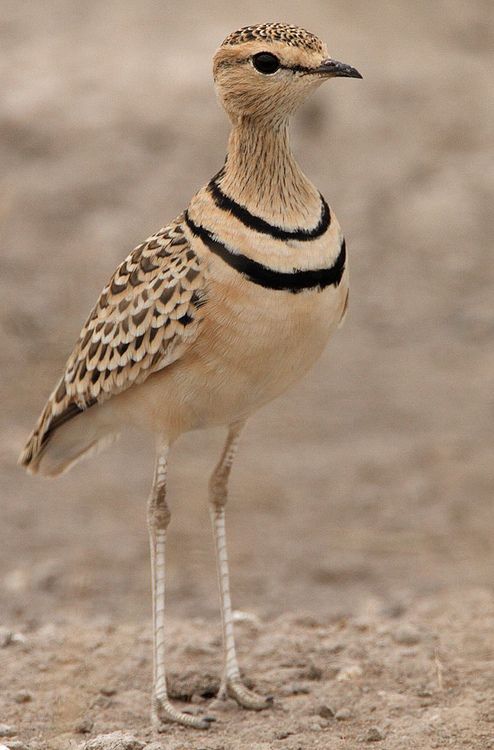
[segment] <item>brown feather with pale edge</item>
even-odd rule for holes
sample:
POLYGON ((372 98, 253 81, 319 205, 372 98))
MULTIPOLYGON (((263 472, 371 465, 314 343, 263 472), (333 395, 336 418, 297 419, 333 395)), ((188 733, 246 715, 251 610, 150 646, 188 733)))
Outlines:
POLYGON ((134 249, 120 265, 103 290, 98 301, 83 328, 61 378, 48 400, 37 424, 19 460, 20 464, 35 471, 38 459, 56 429, 88 408, 124 391, 133 384, 141 383, 154 373, 170 364, 181 356, 189 344, 196 338, 203 314, 200 309, 205 301, 205 281, 203 264, 190 247, 184 235, 180 216, 175 222, 164 228, 134 249))

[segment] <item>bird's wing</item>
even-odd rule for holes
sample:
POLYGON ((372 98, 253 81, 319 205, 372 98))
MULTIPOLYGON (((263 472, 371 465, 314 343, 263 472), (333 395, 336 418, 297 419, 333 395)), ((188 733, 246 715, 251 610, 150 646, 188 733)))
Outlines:
POLYGON ((95 307, 84 325, 61 379, 52 393, 20 459, 20 463, 28 465, 43 447, 49 437, 57 427, 82 411, 127 389, 130 385, 142 383, 147 377, 178 359, 197 335, 203 315, 201 309, 205 301, 205 282, 203 265, 190 246, 184 235, 180 216, 175 222, 164 228, 134 249, 120 265, 102 292, 95 307))

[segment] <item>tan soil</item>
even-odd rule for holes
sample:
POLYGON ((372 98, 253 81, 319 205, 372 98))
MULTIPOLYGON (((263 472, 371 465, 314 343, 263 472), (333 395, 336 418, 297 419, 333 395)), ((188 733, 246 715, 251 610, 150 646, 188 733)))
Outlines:
POLYGON ((259 713, 241 710, 228 702, 221 710, 207 708, 217 687, 220 664, 218 627, 200 618, 170 622, 169 675, 170 693, 183 709, 216 715, 217 721, 206 733, 173 726, 163 735, 153 735, 148 722, 151 658, 151 632, 148 624, 142 625, 79 621, 45 625, 25 633, 25 642, 9 644, 2 652, 2 712, 32 750, 65 750, 84 746, 89 737, 115 732, 129 733, 152 750, 263 750, 334 749, 372 745, 392 750, 407 750, 435 748, 493 748, 494 698, 492 687, 494 597, 491 592, 476 590, 462 596, 453 593, 420 599, 404 613, 385 614, 371 606, 365 616, 332 619, 286 614, 267 623, 244 617, 237 627, 242 665, 258 690, 276 697, 273 708, 259 713), (29 689, 33 700, 17 704, 20 689, 29 689))
MULTIPOLYGON (((228 520, 235 607, 260 617, 260 625, 238 624, 243 666, 256 685, 278 697, 274 709, 256 715, 228 707, 207 735, 174 728, 160 740, 162 748, 349 748, 364 746, 373 726, 385 737, 374 744, 384 748, 488 748, 494 735, 493 577, 494 539, 492 436, 494 236, 491 68, 494 18, 489 0, 424 2, 347 0, 306 4, 250 2, 249 7, 223 2, 169 4, 151 1, 22 3, 4 0, 0 16, 0 220, 2 247, 0 290, 2 423, 0 429, 0 625, 27 637, 0 650, 0 721, 20 731, 0 743, 43 748, 75 748, 94 736, 120 730, 149 743, 148 704, 150 672, 148 555, 144 512, 153 459, 149 440, 133 434, 103 456, 51 484, 22 475, 15 466, 15 458, 100 288, 125 252, 179 212, 192 194, 222 163, 228 126, 214 99, 209 61, 217 43, 234 27, 271 18, 300 23, 327 39, 334 56, 360 68, 364 81, 336 81, 319 91, 296 120, 294 142, 303 166, 329 199, 345 230, 352 261, 351 305, 347 322, 313 372, 301 384, 250 420, 234 470, 228 520), (351 710, 347 721, 317 716, 320 705, 351 710), (415 644, 395 642, 395 631, 414 625, 420 636, 415 644), (85 716, 95 723, 87 737, 73 731, 85 716), (33 700, 18 703, 20 690, 30 691, 33 700), (340 681, 338 669, 359 666, 340 681), (117 689, 114 695, 100 695, 105 685, 117 689)), ((206 504, 207 478, 224 436, 218 431, 187 436, 173 453, 171 491, 173 513, 168 556, 171 686, 179 695, 184 683, 200 708, 203 674, 217 675, 219 663, 216 583, 206 504)))

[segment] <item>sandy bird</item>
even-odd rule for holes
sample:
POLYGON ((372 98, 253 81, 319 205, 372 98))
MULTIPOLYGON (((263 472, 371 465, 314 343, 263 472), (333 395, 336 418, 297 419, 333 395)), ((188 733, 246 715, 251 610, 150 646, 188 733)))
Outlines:
POLYGON ((214 56, 213 72, 217 92, 232 124, 224 167, 193 197, 186 211, 131 252, 104 288, 19 460, 31 472, 53 477, 113 441, 129 424, 155 434, 157 450, 154 480, 147 508, 152 567, 154 650, 153 724, 162 729, 166 720, 206 729, 212 718, 181 713, 168 700, 165 671, 165 544, 170 515, 165 492, 169 446, 184 432, 221 424, 229 428, 224 450, 210 480, 210 508, 215 540, 223 626, 224 668, 219 697, 229 696, 246 709, 263 709, 270 701, 246 688, 241 679, 235 649, 225 534, 225 510, 228 480, 241 429, 250 415, 301 377, 318 358, 332 333, 344 318, 348 296, 348 274, 345 242, 338 222, 322 196, 300 169, 289 146, 288 128, 291 115, 322 82, 335 77, 362 77, 354 68, 331 59, 324 43, 311 33, 291 25, 271 23, 245 27, 229 35, 214 56))

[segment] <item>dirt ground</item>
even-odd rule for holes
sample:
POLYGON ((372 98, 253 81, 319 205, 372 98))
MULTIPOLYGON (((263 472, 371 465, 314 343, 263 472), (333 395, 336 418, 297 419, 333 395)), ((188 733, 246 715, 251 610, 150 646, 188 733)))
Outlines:
POLYGON ((237 625, 242 663, 255 688, 275 697, 272 708, 259 713, 244 711, 231 702, 211 709, 211 697, 218 688, 219 654, 218 628, 200 617, 184 622, 173 618, 169 625, 169 693, 184 710, 215 715, 216 721, 207 732, 175 727, 160 735, 152 734, 148 719, 152 637, 149 625, 121 624, 114 620, 97 624, 78 619, 60 626, 49 623, 15 635, 0 653, 5 669, 2 676, 4 714, 25 744, 6 743, 8 747, 38 750, 193 750, 307 750, 375 746, 393 750, 441 748, 494 748, 494 697, 492 688, 494 597, 491 591, 479 589, 460 596, 457 591, 422 598, 407 608, 384 612, 374 602, 365 615, 329 619, 287 612, 265 623, 250 613, 239 613, 237 625))
MULTIPOLYGON (((3 0, 0 16, 0 229, 1 233, 0 628, 0 721, 17 732, 0 740, 8 748, 66 750, 116 731, 135 736, 135 741, 114 737, 114 749, 298 749, 376 746, 386 748, 488 748, 494 746, 494 537, 492 435, 494 362, 492 300, 494 265, 492 53, 494 22, 490 0, 385 1, 273 2, 266 17, 265 3, 180 3, 51 0, 41 4, 3 0), (178 213, 222 162, 228 128, 213 92, 209 62, 218 43, 235 27, 265 20, 289 20, 325 37, 334 56, 359 68, 364 81, 336 81, 319 91, 294 122, 294 145, 303 167, 329 200, 345 231, 351 258, 352 290, 348 320, 308 378, 250 420, 235 464, 227 516, 234 605, 239 611, 238 635, 243 667, 256 686, 276 697, 273 709, 254 715, 226 705, 207 735, 176 728, 153 740, 147 723, 151 657, 149 573, 145 504, 153 466, 152 444, 142 435, 129 435, 107 453, 52 483, 25 476, 15 466, 17 455, 102 285, 127 251, 178 213)), ((221 448, 221 430, 187 435, 173 451, 171 471, 172 521, 167 559, 171 688, 194 711, 210 700, 219 668, 218 598, 206 500, 208 475, 221 448)))

